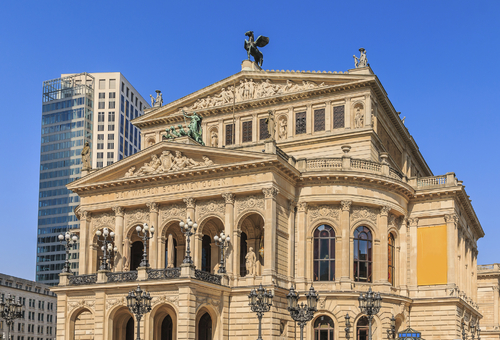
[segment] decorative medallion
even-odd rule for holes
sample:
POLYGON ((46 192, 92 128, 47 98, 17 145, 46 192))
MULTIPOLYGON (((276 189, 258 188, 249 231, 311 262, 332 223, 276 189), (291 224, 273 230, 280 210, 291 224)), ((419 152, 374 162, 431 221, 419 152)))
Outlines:
POLYGON ((163 206, 160 207, 160 211, 161 221, 165 221, 169 219, 176 218, 183 220, 186 218, 187 214, 186 206, 183 203, 182 205, 178 204, 171 204, 173 205, 163 206))
POLYGON ((264 204, 263 195, 252 195, 244 197, 238 198, 237 197, 236 203, 237 201, 237 210, 238 214, 240 214, 245 211, 248 210, 264 210, 264 204))
POLYGON ((376 223, 377 219, 378 211, 375 209, 367 207, 357 206, 352 206, 352 212, 350 216, 351 223, 353 223, 359 220, 363 219, 371 221, 375 223, 376 223))
POLYGON ((125 215, 127 219, 127 223, 134 222, 145 222, 149 223, 150 218, 149 217, 149 209, 141 208, 140 208, 132 210, 126 211, 125 215))
POLYGON ((335 220, 339 220, 340 212, 340 206, 338 205, 325 205, 317 206, 311 205, 313 206, 310 206, 308 211, 309 221, 312 221, 318 219, 327 217, 332 219, 335 220))
POLYGON ((208 215, 212 215, 214 214, 219 216, 223 218, 224 220, 225 210, 225 204, 224 200, 212 200, 208 201, 202 201, 197 204, 197 207, 198 217, 200 220, 204 217, 208 215))

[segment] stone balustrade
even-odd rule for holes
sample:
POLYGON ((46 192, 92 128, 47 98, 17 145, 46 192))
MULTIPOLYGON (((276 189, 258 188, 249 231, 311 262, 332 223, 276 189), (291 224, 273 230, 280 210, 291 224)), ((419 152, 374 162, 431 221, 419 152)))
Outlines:
POLYGON ((477 267, 478 272, 483 271, 490 271, 494 270, 496 271, 500 271, 500 264, 498 263, 493 263, 495 264, 479 265, 477 267))

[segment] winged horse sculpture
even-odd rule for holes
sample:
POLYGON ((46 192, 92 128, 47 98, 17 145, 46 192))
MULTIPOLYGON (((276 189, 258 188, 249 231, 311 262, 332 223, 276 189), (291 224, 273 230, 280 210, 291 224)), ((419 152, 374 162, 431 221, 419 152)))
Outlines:
POLYGON ((254 56, 255 64, 256 62, 260 68, 263 62, 263 55, 257 47, 262 47, 266 46, 269 42, 269 38, 261 35, 254 41, 254 35, 253 31, 249 31, 244 34, 250 38, 247 40, 245 39, 244 47, 247 52, 248 60, 250 60, 250 56, 254 56))

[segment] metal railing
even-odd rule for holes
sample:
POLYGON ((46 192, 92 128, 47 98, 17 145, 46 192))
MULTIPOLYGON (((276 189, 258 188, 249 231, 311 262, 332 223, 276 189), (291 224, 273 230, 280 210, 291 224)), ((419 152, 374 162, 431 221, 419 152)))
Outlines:
POLYGON ((180 268, 167 268, 165 269, 150 269, 147 271, 148 275, 148 280, 159 280, 170 279, 179 278, 181 273, 181 272, 180 268))
POLYGON ((70 276, 68 277, 68 281, 69 285, 80 285, 95 284, 97 281, 97 274, 90 274, 86 275, 76 275, 70 276))
POLYGON ((203 271, 195 269, 195 279, 219 285, 221 285, 221 276, 219 275, 213 274, 203 271))
POLYGON ((122 282, 137 281, 138 276, 138 272, 136 271, 129 271, 125 272, 112 272, 106 273, 107 278, 107 282, 122 282))

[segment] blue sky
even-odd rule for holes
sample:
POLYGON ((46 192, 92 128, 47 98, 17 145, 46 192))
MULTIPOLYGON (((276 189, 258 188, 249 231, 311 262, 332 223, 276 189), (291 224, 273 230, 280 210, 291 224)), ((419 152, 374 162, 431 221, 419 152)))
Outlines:
POLYGON ((345 71, 353 67, 353 56, 363 46, 367 51, 368 61, 384 86, 395 108, 407 117, 405 123, 435 175, 453 171, 463 181, 486 235, 479 243, 479 264, 500 262, 497 240, 500 235, 496 218, 500 182, 496 177, 500 162, 498 158, 500 120, 498 110, 500 95, 498 58, 500 25, 497 16, 500 11, 500 1, 228 1, 11 1, 3 3, 0 24, 0 85, 2 118, 0 182, 0 272, 31 279, 35 273, 42 81, 59 77, 61 73, 98 72, 122 72, 145 98, 156 89, 162 89, 165 103, 174 100, 238 72, 246 53, 243 48, 244 34, 248 30, 270 37, 270 44, 264 48, 264 69, 345 71))

